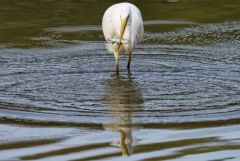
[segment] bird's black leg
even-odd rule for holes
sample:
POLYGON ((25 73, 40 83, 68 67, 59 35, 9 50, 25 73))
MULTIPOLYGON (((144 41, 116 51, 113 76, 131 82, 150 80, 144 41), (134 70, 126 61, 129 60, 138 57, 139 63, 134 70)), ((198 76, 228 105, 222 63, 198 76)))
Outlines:
POLYGON ((127 67, 129 74, 130 72, 130 68, 131 60, 132 52, 129 52, 128 56, 128 60, 127 67))
POLYGON ((116 72, 117 76, 119 73, 119 54, 118 53, 114 53, 115 58, 116 72))
POLYGON ((116 64, 116 74, 119 75, 119 65, 116 64))

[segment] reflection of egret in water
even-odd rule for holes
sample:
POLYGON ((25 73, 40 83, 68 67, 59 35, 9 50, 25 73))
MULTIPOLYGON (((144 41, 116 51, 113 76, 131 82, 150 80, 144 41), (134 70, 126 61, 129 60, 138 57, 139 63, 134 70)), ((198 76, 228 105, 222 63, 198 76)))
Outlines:
POLYGON ((110 116, 114 117, 115 121, 112 122, 107 124, 104 124, 104 128, 108 130, 114 131, 118 131, 120 134, 120 140, 116 143, 113 144, 116 145, 120 147, 123 155, 131 155, 133 151, 133 147, 132 146, 133 142, 132 131, 132 121, 133 123, 132 117, 136 112, 140 110, 141 105, 143 102, 142 96, 140 90, 137 85, 136 82, 132 81, 131 77, 126 78, 119 76, 117 77, 113 76, 113 78, 107 82, 107 85, 104 98, 103 103, 108 105, 110 107, 109 110, 112 115, 110 116))

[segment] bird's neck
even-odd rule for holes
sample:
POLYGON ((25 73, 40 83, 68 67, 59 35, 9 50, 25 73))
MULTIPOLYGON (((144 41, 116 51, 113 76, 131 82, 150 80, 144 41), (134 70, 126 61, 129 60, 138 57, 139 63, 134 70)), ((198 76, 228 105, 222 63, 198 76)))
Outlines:
POLYGON ((134 36, 133 32, 135 31, 133 29, 132 18, 130 14, 129 20, 127 26, 128 24, 127 28, 128 26, 128 34, 129 38, 128 36, 129 44, 129 45, 131 49, 131 51, 133 47, 135 42, 134 43, 134 39, 133 34, 134 36))

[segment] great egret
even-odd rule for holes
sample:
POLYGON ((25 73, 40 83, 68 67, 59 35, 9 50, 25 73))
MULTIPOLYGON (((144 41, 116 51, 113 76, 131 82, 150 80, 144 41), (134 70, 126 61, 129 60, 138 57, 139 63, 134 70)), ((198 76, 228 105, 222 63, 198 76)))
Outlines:
POLYGON ((136 44, 137 44, 142 40, 144 31, 143 22, 140 10, 134 5, 130 3, 119 3, 111 6, 105 11, 102 22, 102 27, 104 35, 105 38, 107 42, 106 46, 109 52, 113 52, 115 57, 116 68, 116 72, 119 73, 119 55, 123 53, 128 53, 128 61, 127 66, 129 73, 130 71, 130 65, 131 61, 132 51, 136 44))

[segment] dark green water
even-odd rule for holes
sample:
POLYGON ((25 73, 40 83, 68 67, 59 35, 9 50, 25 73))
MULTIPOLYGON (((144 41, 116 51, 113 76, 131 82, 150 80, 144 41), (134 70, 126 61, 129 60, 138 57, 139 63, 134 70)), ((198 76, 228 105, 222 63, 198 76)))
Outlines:
POLYGON ((138 6, 142 13, 145 26, 144 41, 133 51, 132 70, 132 75, 128 75, 126 67, 127 56, 121 56, 120 76, 118 79, 114 72, 114 56, 106 51, 101 26, 102 15, 109 6, 120 1, 42 0, 37 1, 25 0, 0 0, 0 160, 45 160, 49 161, 84 160, 172 160, 182 161, 191 160, 197 161, 210 160, 240 160, 240 9, 240 0, 179 0, 175 2, 164 0, 130 1, 138 6))

